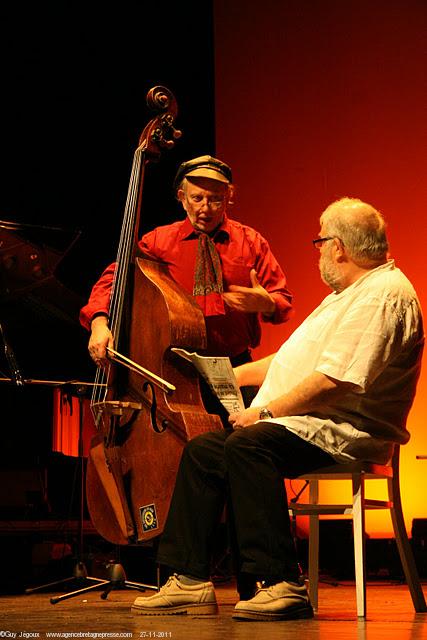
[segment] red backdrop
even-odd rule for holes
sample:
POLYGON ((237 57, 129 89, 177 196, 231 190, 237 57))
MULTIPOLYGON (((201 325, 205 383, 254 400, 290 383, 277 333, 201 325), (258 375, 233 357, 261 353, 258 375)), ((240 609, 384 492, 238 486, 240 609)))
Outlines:
MULTIPOLYGON (((288 325, 272 328, 265 326, 259 356, 273 352, 328 292, 318 276, 317 255, 310 242, 319 233, 318 216, 329 203, 342 196, 360 197, 380 209, 388 222, 392 255, 417 289, 423 308, 427 309, 427 279, 423 262, 426 243, 427 155, 427 4, 422 0, 310 0, 265 0, 260 3, 249 3, 244 0, 215 0, 216 96, 217 155, 232 166, 238 194, 233 216, 263 232, 286 272, 289 286, 294 293, 296 314, 288 325)), ((426 411, 427 373, 420 380, 417 397, 408 422, 412 438, 402 452, 402 491, 408 529, 413 517, 427 517, 427 474, 427 461, 416 461, 416 454, 427 453, 426 411)), ((371 534, 382 535, 391 531, 388 515, 368 519, 371 534)))

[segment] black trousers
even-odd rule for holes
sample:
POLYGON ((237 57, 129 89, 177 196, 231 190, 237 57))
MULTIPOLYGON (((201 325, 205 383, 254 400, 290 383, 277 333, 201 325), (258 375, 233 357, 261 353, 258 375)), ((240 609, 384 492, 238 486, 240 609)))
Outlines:
POLYGON ((258 580, 278 581, 282 580, 293 581, 299 578, 298 564, 290 524, 284 478, 291 478, 334 462, 331 456, 312 444, 306 442, 280 425, 263 422, 244 429, 219 431, 200 435, 188 442, 183 452, 168 516, 158 549, 158 561, 178 572, 204 579, 209 579, 213 538, 226 503, 228 518, 234 531, 236 552, 236 573, 252 576, 258 580))

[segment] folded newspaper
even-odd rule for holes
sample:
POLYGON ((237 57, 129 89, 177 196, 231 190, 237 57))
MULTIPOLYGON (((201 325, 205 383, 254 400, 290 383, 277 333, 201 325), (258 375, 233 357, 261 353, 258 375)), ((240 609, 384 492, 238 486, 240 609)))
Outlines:
POLYGON ((229 414, 244 410, 244 405, 240 389, 237 383, 229 357, 216 357, 202 356, 194 352, 191 353, 181 348, 172 348, 171 350, 192 363, 203 377, 211 389, 216 395, 229 414))

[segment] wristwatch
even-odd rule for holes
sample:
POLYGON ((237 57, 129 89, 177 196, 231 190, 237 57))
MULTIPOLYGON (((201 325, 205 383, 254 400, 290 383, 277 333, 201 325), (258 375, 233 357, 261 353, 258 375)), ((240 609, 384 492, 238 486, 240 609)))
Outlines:
POLYGON ((273 414, 272 413, 267 407, 262 407, 259 413, 259 419, 261 420, 265 420, 271 418, 273 418, 273 414))

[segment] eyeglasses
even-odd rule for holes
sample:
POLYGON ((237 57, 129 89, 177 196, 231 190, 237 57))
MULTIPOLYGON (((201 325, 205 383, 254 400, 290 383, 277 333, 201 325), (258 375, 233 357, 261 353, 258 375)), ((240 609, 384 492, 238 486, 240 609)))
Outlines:
MULTIPOLYGON (((222 195, 220 196, 213 195, 213 196, 206 197, 206 201, 208 206, 214 209, 219 208, 224 205, 225 200, 225 196, 222 195)), ((201 203, 205 198, 197 194, 193 196, 187 197, 192 203, 196 205, 201 203)))
POLYGON ((334 236, 332 237, 323 237, 317 238, 312 240, 313 246, 319 249, 320 250, 325 242, 337 238, 334 236))

